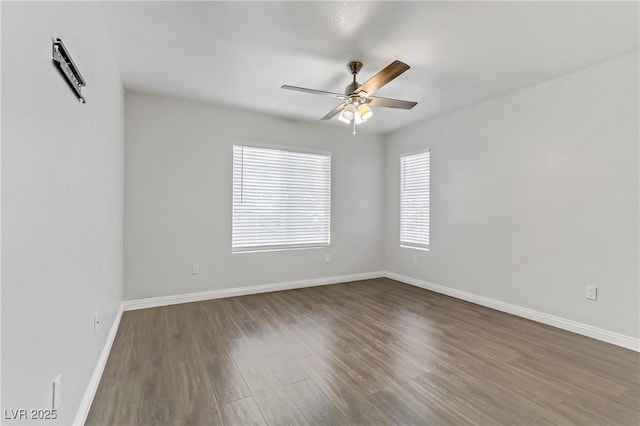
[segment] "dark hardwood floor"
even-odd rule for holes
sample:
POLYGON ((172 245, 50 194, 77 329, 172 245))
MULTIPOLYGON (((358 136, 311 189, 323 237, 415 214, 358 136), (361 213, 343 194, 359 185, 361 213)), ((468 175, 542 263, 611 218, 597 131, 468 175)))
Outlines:
POLYGON ((383 278, 357 282, 125 312, 86 424, 91 425, 214 425, 419 424, 542 425, 551 424, 638 425, 640 421, 640 360, 639 353, 383 278))

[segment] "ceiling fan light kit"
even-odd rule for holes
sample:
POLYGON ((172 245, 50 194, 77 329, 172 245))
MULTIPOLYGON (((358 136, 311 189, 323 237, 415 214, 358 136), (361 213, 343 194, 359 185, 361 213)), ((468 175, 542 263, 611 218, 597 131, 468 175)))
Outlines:
POLYGON ((329 96, 344 100, 341 103, 324 116, 321 120, 328 120, 337 115, 340 121, 353 125, 353 135, 356 136, 356 125, 367 121, 372 117, 373 111, 369 105, 373 106, 402 109, 412 109, 418 102, 391 99, 372 96, 376 91, 410 68, 406 63, 396 60, 363 84, 357 82, 356 75, 362 68, 363 64, 359 61, 352 61, 347 64, 347 68, 352 75, 352 82, 346 86, 344 95, 337 93, 286 85, 280 87, 284 89, 329 96))
POLYGON ((354 103, 348 103, 345 107, 342 112, 342 117, 348 121, 350 121, 349 122, 355 118, 356 110, 354 103))
POLYGON ((371 109, 368 105, 364 104, 358 108, 358 112, 360 116, 363 121, 367 121, 373 114, 372 110, 371 109))

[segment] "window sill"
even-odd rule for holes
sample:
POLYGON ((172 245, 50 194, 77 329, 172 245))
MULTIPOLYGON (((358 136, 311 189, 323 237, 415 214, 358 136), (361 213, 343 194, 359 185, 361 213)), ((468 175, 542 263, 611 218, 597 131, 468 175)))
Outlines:
POLYGON ((418 250, 423 251, 430 251, 430 248, 426 247, 421 247, 406 245, 400 244, 401 249, 402 248, 418 250))
POLYGON ((257 247, 242 249, 232 249, 232 254, 258 253, 268 252, 289 251, 298 250, 321 249, 325 249, 329 248, 329 244, 325 245, 302 246, 282 247, 269 247, 261 248, 257 247))

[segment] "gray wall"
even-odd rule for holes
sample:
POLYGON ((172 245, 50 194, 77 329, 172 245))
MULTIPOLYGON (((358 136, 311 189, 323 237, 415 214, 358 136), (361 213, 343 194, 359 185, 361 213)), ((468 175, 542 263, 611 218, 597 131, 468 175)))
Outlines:
POLYGON ((380 137, 362 134, 353 140, 346 128, 303 123, 168 98, 128 93, 126 99, 125 300, 381 270, 387 270, 635 337, 639 336, 638 261, 638 54, 633 54, 463 110, 380 137), (231 254, 231 147, 235 141, 333 152, 332 244, 329 250, 318 249, 245 254, 231 254), (399 155, 428 147, 432 153, 432 247, 429 253, 398 247, 399 155), (595 302, 584 299, 584 285, 597 285, 600 299, 595 302), (190 263, 200 263, 201 275, 191 276, 190 263), (332 263, 324 264, 324 253, 331 253, 332 263))
POLYGON ((294 121, 197 103, 126 92, 125 233, 125 300, 169 295, 375 271, 383 265, 383 185, 382 137, 361 133, 353 139, 349 128, 294 121), (256 143, 284 148, 332 152, 332 206, 331 243, 330 248, 231 254, 232 146, 234 142, 256 143), (200 263, 200 275, 191 275, 191 263, 200 263), (331 255, 331 263, 324 263, 325 252, 331 255))
POLYGON ((123 215, 123 90, 100 9, 97 3, 2 3, 2 396, 2 409, 51 408, 52 381, 57 374, 62 373, 62 397, 58 420, 46 424, 71 424, 122 299, 123 215), (52 36, 61 37, 70 50, 87 82, 85 106, 79 103, 50 61, 52 36), (99 312, 101 325, 97 335, 93 335, 93 314, 99 312))
POLYGON ((638 154, 639 139, 638 53, 596 66, 463 110, 392 133, 386 139, 386 268, 390 271, 632 336, 639 337, 638 154), (399 155, 426 147, 431 148, 431 251, 425 252, 399 247, 399 155), (585 300, 585 285, 596 285, 599 291, 598 301, 585 300))

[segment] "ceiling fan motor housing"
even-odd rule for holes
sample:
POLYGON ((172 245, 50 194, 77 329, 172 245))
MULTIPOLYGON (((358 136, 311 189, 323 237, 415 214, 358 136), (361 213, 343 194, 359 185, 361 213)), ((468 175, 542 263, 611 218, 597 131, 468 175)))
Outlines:
POLYGON ((345 89, 345 95, 350 96, 362 85, 355 81, 346 86, 345 89))

